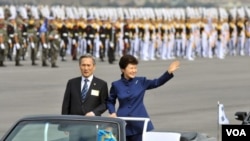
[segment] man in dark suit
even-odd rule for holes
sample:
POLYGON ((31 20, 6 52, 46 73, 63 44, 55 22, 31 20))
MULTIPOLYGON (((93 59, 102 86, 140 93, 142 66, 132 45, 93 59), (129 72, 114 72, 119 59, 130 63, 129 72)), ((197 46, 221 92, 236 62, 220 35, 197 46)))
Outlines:
POLYGON ((106 105, 106 100, 108 96, 108 89, 107 82, 94 76, 94 72, 96 63, 95 62, 95 58, 90 54, 86 54, 82 56, 81 56, 79 60, 79 65, 81 72, 82 76, 70 79, 67 84, 62 105, 62 114, 67 115, 75 115, 96 116, 101 116, 101 114, 105 112, 107 108, 106 105), (82 94, 83 89, 88 89, 86 90, 86 94, 82 94), (85 88, 85 79, 87 79, 87 88, 85 88))

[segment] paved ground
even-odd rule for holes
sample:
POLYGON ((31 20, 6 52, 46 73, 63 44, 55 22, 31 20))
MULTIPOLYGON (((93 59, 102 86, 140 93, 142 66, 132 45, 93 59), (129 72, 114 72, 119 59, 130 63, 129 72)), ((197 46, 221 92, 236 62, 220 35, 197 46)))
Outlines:
MULTIPOLYGON (((250 97, 249 93, 250 89, 250 57, 228 57, 224 60, 212 59, 198 59, 194 61, 188 61, 181 59, 181 68, 175 73, 175 77, 162 87, 148 91, 144 101, 146 106, 155 126, 156 130, 161 131, 190 131, 206 133, 211 136, 216 137, 218 132, 217 119, 217 102, 219 101, 224 104, 225 108, 226 114, 232 124, 241 124, 233 118, 236 111, 249 111, 250 107, 249 103, 250 97)), ((38 66, 34 67, 30 65, 30 61, 21 62, 25 65, 21 67, 15 67, 13 62, 7 62, 7 67, 0 69, 0 137, 4 134, 9 127, 18 119, 24 116, 42 114, 60 114, 61 105, 67 80, 80 74, 78 63, 69 60, 66 62, 58 62, 59 68, 53 69, 49 67, 45 68, 38 66)), ((144 62, 140 61, 138 76, 146 76, 150 78, 158 77, 162 72, 166 70, 171 61, 163 61, 160 60, 144 62)), ((117 63, 112 65, 105 62, 98 62, 97 66, 96 75, 108 81, 109 85, 112 81, 120 78, 120 71, 117 63)), ((106 112, 103 116, 107 116, 106 112)))

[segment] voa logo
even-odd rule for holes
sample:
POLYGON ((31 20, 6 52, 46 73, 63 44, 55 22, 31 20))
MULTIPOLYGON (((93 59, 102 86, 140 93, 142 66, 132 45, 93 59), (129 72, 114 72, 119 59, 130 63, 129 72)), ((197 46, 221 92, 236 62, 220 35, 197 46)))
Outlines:
POLYGON ((226 129, 227 135, 230 136, 246 136, 246 133, 244 129, 226 129))

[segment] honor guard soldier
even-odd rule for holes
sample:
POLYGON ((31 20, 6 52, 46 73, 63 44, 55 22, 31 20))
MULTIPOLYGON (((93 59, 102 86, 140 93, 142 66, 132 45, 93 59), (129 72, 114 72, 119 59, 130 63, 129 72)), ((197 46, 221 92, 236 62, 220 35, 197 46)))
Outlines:
MULTIPOLYGON (((73 45, 73 37, 72 39, 73 35, 73 30, 74 24, 74 20, 72 16, 68 17, 67 17, 66 21, 66 25, 65 23, 67 30, 68 28, 68 39, 67 52, 71 54, 72 60, 75 60, 73 56, 74 56, 72 51, 75 49, 72 49, 73 45)), ((74 42, 75 44, 75 41, 74 42)))
POLYGON ((88 24, 85 29, 86 35, 87 46, 86 53, 90 53, 90 54, 94 55, 94 42, 95 36, 97 32, 97 31, 93 25, 94 25, 94 20, 92 16, 93 15, 89 15, 87 21, 88 19, 88 24))
POLYGON ((28 37, 27 32, 28 28, 27 30, 28 26, 27 28, 28 24, 28 18, 27 11, 26 7, 22 6, 20 6, 18 11, 19 11, 18 19, 20 23, 21 41, 22 39, 21 43, 23 44, 21 44, 22 50, 22 55, 21 53, 22 60, 25 60, 25 58, 27 54, 26 54, 28 50, 28 37))
POLYGON ((161 17, 156 17, 155 26, 156 41, 155 42, 155 56, 158 58, 160 55, 160 48, 162 44, 162 35, 161 31, 162 33, 161 27, 162 29, 162 22, 163 22, 161 17))
POLYGON ((217 50, 216 54, 219 59, 223 59, 224 58, 220 55, 222 50, 222 22, 223 21, 219 20, 218 19, 216 28, 217 32, 217 44, 216 48, 217 50))
POLYGON ((21 50, 21 46, 19 42, 20 38, 20 34, 18 33, 20 33, 18 28, 19 28, 15 18, 16 18, 15 15, 13 15, 9 18, 9 22, 7 26, 7 34, 9 38, 8 42, 9 46, 9 52, 10 50, 9 54, 11 57, 12 59, 12 52, 15 56, 15 65, 18 66, 23 66, 20 63, 21 50))
POLYGON ((155 20, 152 16, 150 19, 149 28, 149 39, 148 58, 150 60, 155 60, 155 53, 156 43, 155 45, 156 41, 156 35, 155 28, 156 30, 155 25, 155 20))
POLYGON ((35 19, 36 34, 37 41, 36 44, 37 51, 36 52, 36 60, 38 60, 41 55, 41 45, 42 47, 40 36, 40 28, 42 24, 40 20, 41 19, 35 19))
POLYGON ((228 14, 227 14, 225 9, 221 9, 220 14, 220 18, 221 34, 221 42, 219 46, 218 47, 218 51, 217 49, 218 54, 218 58, 220 59, 224 59, 226 55, 227 51, 227 47, 229 42, 229 27, 228 18, 228 14))
POLYGON ((79 27, 77 21, 77 20, 76 18, 73 26, 71 30, 72 38, 71 52, 72 60, 76 60, 75 61, 77 60, 78 47, 79 37, 79 27))
POLYGON ((208 44, 209 46, 208 42, 209 36, 211 31, 209 23, 207 17, 203 17, 201 25, 202 23, 203 25, 203 31, 201 28, 200 32, 201 30, 201 39, 202 53, 202 57, 207 58, 208 56, 208 44))
POLYGON ((238 51, 240 56, 244 56, 245 54, 244 48, 245 44, 245 36, 246 38, 245 33, 245 24, 244 17, 238 17, 237 23, 236 27, 237 25, 237 34, 238 38, 237 41, 237 45, 238 51))
POLYGON ((250 55, 250 17, 248 17, 248 20, 246 22, 246 50, 248 54, 249 57, 250 55))
POLYGON ((174 26, 175 28, 174 23, 174 19, 171 19, 167 22, 169 22, 168 25, 167 30, 168 34, 168 38, 167 53, 167 59, 171 59, 170 60, 175 58, 174 53, 175 37, 175 31, 176 33, 174 26))
POLYGON ((43 67, 47 67, 48 66, 47 62, 49 53, 48 38, 48 20, 45 16, 43 19, 43 23, 41 25, 39 30, 40 40, 42 51, 42 65, 43 67))
POLYGON ((60 36, 61 40, 60 47, 60 53, 61 59, 62 61, 66 61, 65 59, 68 43, 69 45, 69 38, 68 40, 69 31, 65 24, 65 20, 59 19, 58 24, 58 29, 60 36))
POLYGON ((162 60, 167 60, 167 51, 168 37, 168 28, 167 30, 168 23, 167 19, 164 18, 163 23, 161 27, 161 31, 162 41, 161 49, 159 50, 161 50, 160 57, 162 60))
POLYGON ((187 21, 186 22, 186 36, 187 44, 185 52, 185 58, 189 60, 193 60, 192 56, 191 58, 192 50, 192 44, 191 46, 192 42, 192 38, 191 40, 192 32, 192 23, 193 25, 192 21, 192 17, 188 17, 187 21))
POLYGON ((229 17, 229 35, 230 39, 229 44, 229 55, 235 56, 236 54, 237 37, 237 32, 236 21, 234 17, 230 16, 229 17))
POLYGON ((175 27, 175 31, 176 47, 176 56, 178 57, 182 57, 184 51, 182 45, 182 40, 183 42, 182 35, 184 31, 184 27, 182 21, 181 23, 181 19, 176 19, 175 27))
POLYGON ((37 65, 35 61, 36 61, 37 53, 37 49, 38 49, 37 45, 38 39, 36 33, 37 35, 37 31, 36 24, 38 24, 32 15, 29 15, 29 19, 27 27, 27 34, 28 38, 27 41, 28 47, 30 50, 30 54, 32 65, 32 66, 36 66, 37 65))
POLYGON ((108 33, 108 27, 110 27, 110 25, 108 25, 106 17, 102 17, 101 21, 102 23, 100 26, 98 33, 99 31, 99 37, 101 44, 99 51, 99 54, 101 61, 105 61, 104 60, 106 49, 106 45, 108 33))
POLYGON ((6 41, 7 41, 6 25, 4 18, 4 12, 3 8, 0 7, 0 67, 4 67, 5 66, 4 63, 7 51, 6 49, 7 49, 6 41))
POLYGON ((137 59, 138 57, 138 44, 139 46, 138 31, 139 33, 137 20, 138 19, 134 18, 132 20, 131 18, 130 27, 131 30, 130 35, 130 49, 129 54, 130 54, 136 57, 137 59))
POLYGON ((139 46, 138 44, 139 48, 138 46, 139 50, 138 48, 139 52, 138 53, 141 58, 142 58, 142 53, 144 52, 142 52, 144 40, 145 29, 144 28, 144 22, 143 24, 144 20, 145 19, 141 18, 139 19, 138 28, 139 32, 138 30, 139 42, 139 46))
POLYGON ((116 52, 116 48, 118 48, 118 54, 121 58, 122 54, 123 46, 123 26, 124 22, 123 24, 123 18, 119 17, 118 18, 115 24, 115 25, 118 31, 117 34, 117 39, 118 41, 117 46, 113 46, 115 47, 114 49, 116 52))
POLYGON ((108 41, 109 41, 108 44, 108 61, 110 64, 114 64, 113 63, 115 60, 115 51, 117 43, 118 36, 119 30, 119 29, 120 28, 116 27, 116 23, 115 19, 113 19, 109 22, 111 23, 108 27, 107 25, 108 41))
POLYGON ((54 22, 53 17, 50 17, 49 23, 48 36, 48 44, 50 48, 49 47, 50 51, 50 55, 51 67, 53 68, 57 68, 58 66, 56 64, 57 59, 58 55, 59 48, 60 44, 60 40, 57 28, 55 23, 54 22))
POLYGON ((142 34, 141 52, 141 59, 144 61, 148 61, 149 57, 148 51, 149 47, 150 37, 150 23, 148 17, 144 17, 144 19, 142 23, 142 27, 143 26, 141 29, 143 30, 141 34, 142 34))
POLYGON ((203 18, 201 17, 199 17, 197 21, 198 22, 197 25, 199 29, 199 33, 198 31, 197 35, 198 33, 197 37, 198 35, 197 39, 198 37, 197 42, 198 46, 196 50, 199 57, 204 57, 203 54, 203 50, 202 39, 202 35, 205 31, 205 23, 203 18))
POLYGON ((129 53, 130 47, 130 40, 132 32, 130 22, 130 20, 128 16, 126 17, 125 18, 125 24, 123 26, 123 45, 124 43, 123 47, 122 54, 125 55, 129 53))
POLYGON ((21 19, 20 19, 22 23, 21 24, 21 31, 22 43, 21 48, 22 46, 22 53, 21 51, 22 55, 21 53, 22 60, 25 60, 25 58, 28 48, 27 42, 28 38, 27 31, 28 29, 27 24, 27 20, 29 19, 23 18, 21 19))
POLYGON ((80 54, 85 54, 86 50, 86 35, 85 31, 86 25, 86 19, 84 17, 80 17, 80 20, 79 18, 77 25, 78 23, 79 38, 79 48, 80 54))
POLYGON ((210 19, 209 18, 210 29, 211 27, 210 31, 211 30, 209 37, 208 41, 209 40, 208 55, 209 58, 213 58, 214 54, 215 54, 215 50, 217 41, 217 32, 216 28, 217 24, 217 18, 213 17, 210 19))
POLYGON ((6 66, 4 64, 4 63, 6 55, 6 48, 5 39, 6 41, 5 36, 6 36, 5 33, 4 29, 2 29, 2 25, 3 26, 1 22, 0 24, 0 29, 1 27, 0 32, 0 67, 6 66))

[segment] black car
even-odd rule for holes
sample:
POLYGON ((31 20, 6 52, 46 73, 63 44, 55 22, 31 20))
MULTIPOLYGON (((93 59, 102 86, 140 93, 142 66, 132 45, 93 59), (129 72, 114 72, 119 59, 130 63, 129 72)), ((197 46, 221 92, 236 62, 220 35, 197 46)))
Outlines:
POLYGON ((17 121, 9 131, 2 137, 1 141, 103 141, 103 138, 109 139, 111 141, 125 141, 125 128, 126 122, 123 120, 118 118, 98 117, 92 117, 68 115, 47 115, 45 116, 33 116, 25 117, 17 121))
POLYGON ((130 117, 118 117, 120 118, 102 117, 98 116, 92 117, 76 115, 37 115, 35 116, 30 116, 24 117, 18 120, 7 132, 1 139, 0 141, 126 141, 126 131, 125 129, 126 125, 126 121, 131 120, 140 122, 144 122, 143 137, 143 141, 160 141, 164 140, 173 141, 215 141, 215 138, 211 138, 199 133, 193 132, 195 133, 186 132, 188 133, 170 132, 166 132, 146 131, 147 124, 150 119, 146 118, 130 117))

